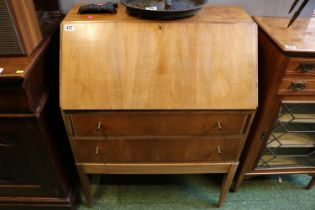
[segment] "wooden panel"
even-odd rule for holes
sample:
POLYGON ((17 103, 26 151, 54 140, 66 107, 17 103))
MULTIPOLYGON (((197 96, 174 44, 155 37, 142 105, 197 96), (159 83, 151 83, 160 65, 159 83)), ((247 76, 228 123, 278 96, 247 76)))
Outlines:
POLYGON ((1 157, 0 166, 0 196, 53 196, 57 193, 46 189, 43 183, 46 178, 48 180, 49 175, 46 167, 48 167, 47 162, 43 161, 43 159, 38 159, 38 157, 42 152, 35 143, 37 139, 33 132, 29 128, 31 125, 29 120, 0 119, 0 159, 1 157), (39 170, 34 170, 43 167, 44 162, 47 166, 39 170), (33 188, 29 186, 33 184, 33 188))
POLYGON ((314 53, 315 45, 315 18, 298 18, 293 25, 288 28, 289 18, 260 17, 254 17, 254 19, 259 25, 271 38, 283 51, 288 52, 310 53, 314 53))
POLYGON ((315 58, 291 58, 287 67, 286 70, 285 76, 288 77, 315 77, 315 58))
POLYGON ((21 39, 23 40, 23 44, 27 55, 31 54, 32 52, 37 46, 43 38, 42 35, 39 25, 38 19, 36 14, 34 5, 33 0, 21 0, 17 1, 9 0, 10 7, 12 8, 14 17, 15 17, 16 23, 18 25, 18 29, 21 35, 21 39))
POLYGON ((19 139, 17 135, 11 132, 6 132, 1 129, 0 132, 0 189, 3 189, 3 184, 10 185, 14 188, 14 185, 22 184, 26 185, 35 184, 39 184, 38 180, 35 179, 34 172, 30 168, 29 161, 25 157, 27 156, 23 150, 23 146, 22 139, 19 139))
POLYGON ((242 135, 247 131, 246 124, 250 116, 250 112, 197 112, 154 112, 89 112, 85 113, 71 114, 71 118, 74 135, 83 136, 119 136, 152 135, 206 135, 210 134, 223 135, 242 135))
MULTIPOLYGON (((181 19, 179 20, 186 23, 189 22, 214 22, 237 23, 254 23, 250 17, 245 10, 240 7, 236 6, 228 6, 230 7, 224 6, 214 5, 208 6, 210 5, 206 5, 194 16, 181 19)), ((97 22, 99 21, 114 22, 112 21, 119 22, 164 22, 166 21, 151 20, 147 20, 135 17, 128 15, 124 6, 120 4, 117 9, 117 15, 107 14, 93 14, 93 21, 97 22)), ((78 11, 81 4, 75 4, 72 8, 68 13, 64 21, 82 21, 91 22, 91 18, 88 18, 89 14, 85 15, 78 15, 78 11)), ((169 20, 166 22, 178 22, 179 19, 175 20, 169 20)))
POLYGON ((4 71, 0 75, 0 98, 2 99, 0 102, 0 113, 7 113, 38 112, 38 105, 46 100, 47 96, 47 92, 52 83, 58 79, 58 57, 59 53, 58 44, 58 39, 53 39, 50 31, 57 30, 56 26, 60 21, 60 17, 59 20, 55 17, 49 25, 50 30, 49 35, 32 54, 31 56, 21 57, 0 57, 0 67, 4 67, 4 71), (51 26, 55 25, 55 27, 51 26), (16 72, 20 71, 20 73, 16 72))
POLYGON ((98 163, 105 162, 159 162, 204 161, 232 161, 237 159, 245 141, 238 139, 209 139, 205 137, 201 137, 199 138, 190 138, 158 139, 151 138, 143 139, 123 139, 93 140, 71 140, 72 148, 77 162, 94 162, 98 163))
POLYGON ((315 80, 306 79, 302 78, 286 78, 282 80, 279 86, 278 94, 281 95, 315 95, 315 80), (300 90, 294 90, 293 85, 295 83, 301 83, 301 82, 305 84, 305 87, 300 90))
POLYGON ((67 23, 73 25, 74 31, 62 31, 61 68, 61 106, 63 110, 102 109, 130 109, 134 110, 165 109, 255 109, 257 105, 257 29, 255 24, 219 23, 196 22, 189 23, 179 20, 175 22, 165 22, 161 23, 149 21, 119 22, 63 22, 62 30, 67 23))
POLYGON ((27 98, 25 93, 22 89, 14 88, 10 88, 6 87, 6 88, 0 86, 0 99, 1 97, 0 104, 0 112, 4 113, 13 112, 26 112, 30 111, 27 101, 27 98))
POLYGON ((92 174, 189 174, 218 173, 223 173, 227 172, 232 164, 235 164, 235 162, 214 163, 206 162, 184 163, 179 163, 121 163, 117 164, 109 163, 79 163, 78 165, 83 167, 85 173, 92 174))
MULTIPOLYGON (((12 112, 16 113, 29 112, 36 112, 40 102, 44 102, 42 96, 47 94, 47 87, 50 86, 53 77, 58 77, 56 71, 50 62, 57 59, 52 58, 48 58, 49 55, 53 55, 52 53, 48 54, 50 51, 42 51, 40 52, 36 51, 32 54, 40 53, 40 56, 33 59, 35 59, 33 63, 29 63, 28 69, 26 69, 30 71, 23 80, 10 78, 5 78, 0 81, 0 96, 2 99, 0 102, 0 112, 3 113, 12 112)), ((10 63, 7 60, 3 65, 10 63)), ((46 50, 48 49, 42 48, 42 50, 46 50)), ((12 63, 8 65, 15 65, 12 63)), ((54 55, 57 56, 56 52, 54 55)))

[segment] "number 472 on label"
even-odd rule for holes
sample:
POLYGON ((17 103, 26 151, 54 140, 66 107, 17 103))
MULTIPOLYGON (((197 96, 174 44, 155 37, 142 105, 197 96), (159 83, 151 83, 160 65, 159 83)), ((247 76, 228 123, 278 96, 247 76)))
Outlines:
POLYGON ((66 24, 68 25, 64 25, 64 31, 75 31, 75 26, 73 25, 66 24))

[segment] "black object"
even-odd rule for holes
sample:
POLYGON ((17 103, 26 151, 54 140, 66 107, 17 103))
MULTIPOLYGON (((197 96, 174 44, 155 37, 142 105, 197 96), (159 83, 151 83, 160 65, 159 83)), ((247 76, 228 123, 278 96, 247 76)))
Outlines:
POLYGON ((116 8, 118 7, 117 3, 109 2, 105 2, 107 3, 99 4, 92 4, 84 5, 80 7, 78 13, 81 14, 90 14, 103 13, 107 13, 116 14, 117 12, 116 8))
POLYGON ((300 0, 294 0, 294 1, 290 8, 289 13, 289 15, 296 6, 300 0))
POLYGON ((293 24, 304 8, 309 1, 310 0, 304 0, 300 6, 296 11, 290 20, 288 25, 287 28, 288 28, 293 24))
POLYGON ((128 14, 139 17, 143 18, 154 19, 175 19, 187 17, 195 15, 202 7, 208 0, 149 0, 121 0, 121 2, 127 9, 128 14))

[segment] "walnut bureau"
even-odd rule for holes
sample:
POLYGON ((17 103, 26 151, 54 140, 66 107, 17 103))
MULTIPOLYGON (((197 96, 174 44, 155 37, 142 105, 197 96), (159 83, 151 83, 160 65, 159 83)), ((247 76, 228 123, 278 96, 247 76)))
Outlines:
POLYGON ((88 205, 92 205, 92 196, 87 174, 178 174, 201 173, 226 173, 222 186, 219 205, 223 203, 238 165, 238 161, 257 106, 257 26, 240 7, 205 7, 196 16, 180 20, 168 21, 144 20, 129 16, 120 4, 116 15, 107 14, 99 15, 77 15, 79 5, 75 5, 64 20, 61 27, 61 66, 60 101, 67 130, 88 205))

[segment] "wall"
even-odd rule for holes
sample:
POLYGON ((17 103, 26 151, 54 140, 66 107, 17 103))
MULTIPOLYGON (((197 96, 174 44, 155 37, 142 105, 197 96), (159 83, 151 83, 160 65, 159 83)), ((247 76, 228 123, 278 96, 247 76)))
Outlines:
MULTIPOLYGON (((290 6, 294 0, 208 0, 209 5, 210 4, 236 5, 242 6, 248 13, 252 15, 267 16, 288 16, 288 11, 289 11, 290 6)), ((64 11, 68 11, 72 4, 77 3, 89 3, 102 2, 106 2, 106 0, 59 0, 61 7, 64 11)), ((307 6, 302 13, 301 16, 310 16, 315 8, 315 0, 310 0, 307 6)), ((119 1, 117 0, 111 0, 114 1, 119 1)))

